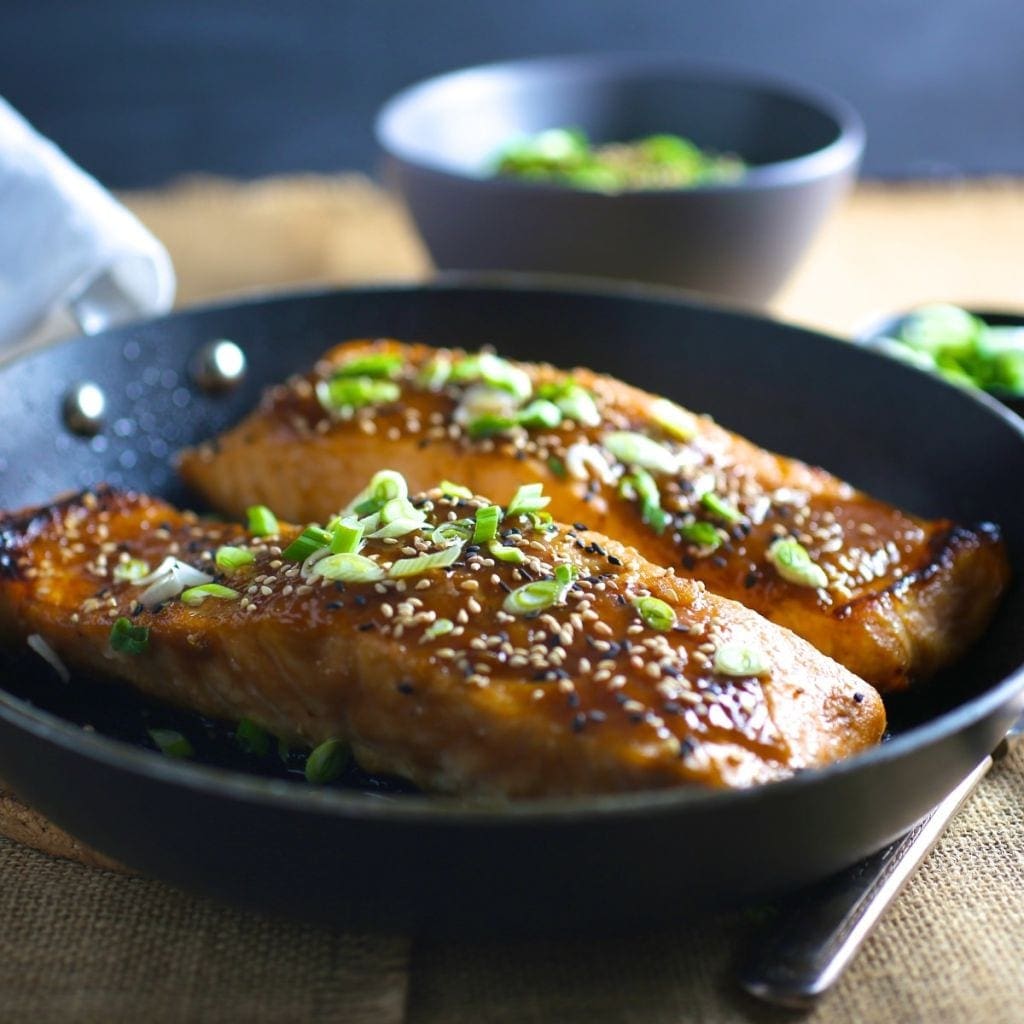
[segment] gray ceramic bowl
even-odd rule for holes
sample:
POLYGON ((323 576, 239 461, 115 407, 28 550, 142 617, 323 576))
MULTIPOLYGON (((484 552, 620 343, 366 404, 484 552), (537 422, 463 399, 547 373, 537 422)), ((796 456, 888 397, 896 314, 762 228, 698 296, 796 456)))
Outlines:
POLYGON ((402 194, 436 264, 442 269, 511 270, 581 274, 669 284, 747 304, 764 304, 781 286, 824 218, 853 181, 865 141, 861 119, 846 103, 816 90, 719 68, 702 68, 656 57, 597 55, 516 61, 456 71, 412 86, 388 102, 377 117, 377 138, 387 157, 386 175, 402 194), (709 149, 740 155, 751 167, 738 183, 677 190, 605 194, 494 176, 489 169, 497 152, 515 136, 563 126, 581 127, 594 141, 623 141, 658 132, 678 133, 709 149))

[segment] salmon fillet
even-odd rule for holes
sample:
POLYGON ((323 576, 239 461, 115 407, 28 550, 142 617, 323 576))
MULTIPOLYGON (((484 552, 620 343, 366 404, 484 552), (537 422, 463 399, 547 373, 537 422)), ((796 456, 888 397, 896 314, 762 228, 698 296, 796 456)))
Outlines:
POLYGON ((40 637, 67 667, 123 681, 153 697, 228 721, 248 718, 286 741, 313 745, 334 737, 346 740, 365 769, 400 776, 427 790, 494 798, 619 791, 691 784, 730 788, 769 781, 855 753, 879 741, 885 724, 882 701, 872 688, 790 632, 595 533, 509 515, 499 520, 496 551, 518 550, 520 563, 495 558, 489 546, 457 541, 457 561, 407 577, 388 575, 400 559, 445 551, 435 526, 473 517, 487 501, 432 492, 411 502, 427 520, 418 531, 396 538, 367 539, 357 557, 369 560, 379 580, 339 580, 319 561, 293 561, 284 555, 300 530, 282 524, 275 535, 255 536, 238 524, 206 521, 151 497, 100 488, 53 505, 0 518, 0 636, 9 645, 40 637), (208 596, 199 604, 185 603, 190 594, 145 599, 149 586, 123 578, 125 567, 152 568, 170 556, 206 573, 237 596, 208 596), (542 581, 559 590, 553 601, 526 614, 508 604, 542 581), (116 649, 112 634, 120 618, 147 632, 143 651, 116 649), (224 544, 247 552, 253 560, 231 569, 218 568, 216 553, 224 544))
POLYGON ((456 372, 467 354, 381 340, 348 342, 329 351, 313 372, 267 390, 258 409, 215 441, 180 454, 182 477, 213 506, 235 516, 256 499, 297 522, 326 517, 348 500, 359 482, 384 463, 404 473, 417 490, 449 477, 481 493, 507 493, 523 480, 541 480, 553 499, 550 511, 563 522, 580 522, 635 548, 648 559, 705 583, 713 592, 737 600, 795 632, 885 692, 899 690, 956 660, 984 631, 1009 580, 1008 560, 997 528, 989 523, 967 528, 945 520, 927 521, 862 493, 824 470, 764 450, 713 423, 643 391, 582 368, 565 373, 550 366, 496 361, 486 381, 456 372), (382 380, 369 378, 380 394, 366 404, 335 407, 326 388, 365 357, 393 364, 382 380), (555 412, 543 405, 529 414, 531 404, 544 394, 554 398, 555 412))

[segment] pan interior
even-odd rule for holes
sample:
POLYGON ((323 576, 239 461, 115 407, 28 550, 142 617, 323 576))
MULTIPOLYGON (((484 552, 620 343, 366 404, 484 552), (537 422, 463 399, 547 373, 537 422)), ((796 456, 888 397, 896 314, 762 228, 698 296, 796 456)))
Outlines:
MULTIPOLYGON (((472 348, 493 343, 503 354, 604 371, 715 416, 719 422, 772 449, 825 466, 858 486, 920 514, 972 523, 990 519, 1003 527, 1018 580, 1024 568, 1024 511, 1008 483, 1024 472, 1024 439, 1019 422, 989 402, 845 343, 754 317, 709 309, 657 294, 455 284, 424 288, 367 289, 300 296, 190 312, 77 340, 10 361, 0 369, 4 402, 0 404, 2 504, 6 509, 47 502, 59 493, 104 482, 159 494, 181 505, 199 507, 174 474, 173 453, 226 429, 254 405, 263 387, 307 366, 329 345, 351 337, 385 336, 472 348), (210 341, 224 336, 244 349, 250 370, 240 388, 224 394, 209 394, 195 386, 188 368, 197 351, 210 341), (61 401, 70 383, 91 379, 103 389, 108 405, 104 431, 91 439, 69 433, 61 418, 61 401)), ((119 688, 97 684, 59 686, 39 659, 19 657, 0 667, 4 688, 59 716, 131 743, 147 745, 148 727, 179 728, 193 739, 199 761, 282 778, 302 778, 294 759, 240 755, 225 726, 146 702, 119 688)), ((1012 624, 1024 615, 1024 597, 1015 583, 987 637, 963 662, 919 690, 888 702, 892 735, 904 734, 997 685, 1024 662, 1024 644, 1012 624)), ((351 770, 343 784, 395 799, 409 787, 351 770)))

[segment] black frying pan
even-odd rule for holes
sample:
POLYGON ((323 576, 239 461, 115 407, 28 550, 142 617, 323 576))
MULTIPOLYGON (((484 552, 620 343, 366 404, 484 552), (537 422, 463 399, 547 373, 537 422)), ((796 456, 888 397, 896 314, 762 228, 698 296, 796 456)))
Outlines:
MULTIPOLYGON (((8 662, 0 692, 0 773, 26 801, 90 844, 149 875, 261 908, 342 922, 501 925, 657 918, 691 908, 760 898, 823 877, 876 850, 908 828, 994 747, 1023 707, 1024 589, 1016 584, 983 642, 954 671, 911 698, 891 703, 892 739, 862 757, 769 786, 741 792, 681 791, 521 803, 502 811, 387 790, 366 779, 361 789, 314 790, 286 780, 168 759, 123 738, 153 711, 110 689, 56 684, 35 658, 8 662)), ((851 345, 751 316, 711 310, 656 291, 556 291, 544 286, 453 283, 427 288, 363 289, 281 298, 185 313, 60 344, 0 365, 0 504, 8 508, 47 501, 60 491, 103 481, 145 489, 188 503, 169 461, 174 450, 224 429, 251 407, 263 386, 309 364, 329 344, 351 336, 385 334, 443 344, 495 344, 508 355, 590 365, 703 410, 766 446, 821 463, 864 488, 925 515, 1000 522, 1007 536, 1018 580, 1024 573, 1024 425, 996 405, 851 345), (249 357, 249 377, 234 393, 209 395, 192 385, 187 368, 196 350, 218 336, 235 340, 249 357), (68 433, 60 407, 69 382, 94 379, 107 395, 106 429, 91 441, 68 433)))

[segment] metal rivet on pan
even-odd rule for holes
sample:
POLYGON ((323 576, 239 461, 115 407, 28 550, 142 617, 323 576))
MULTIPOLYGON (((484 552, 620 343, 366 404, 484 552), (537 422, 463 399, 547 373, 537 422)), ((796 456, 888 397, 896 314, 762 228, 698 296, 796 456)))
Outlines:
POLYGON ((66 393, 63 402, 63 416, 66 426, 74 433, 86 436, 93 436, 102 430, 106 404, 105 395, 98 385, 90 381, 82 381, 72 385, 66 393))
POLYGON ((236 386, 244 378, 246 370, 246 357, 241 348, 235 343, 226 339, 217 339, 205 345, 196 352, 191 364, 191 371, 194 381, 204 390, 213 392, 229 390, 236 386))

